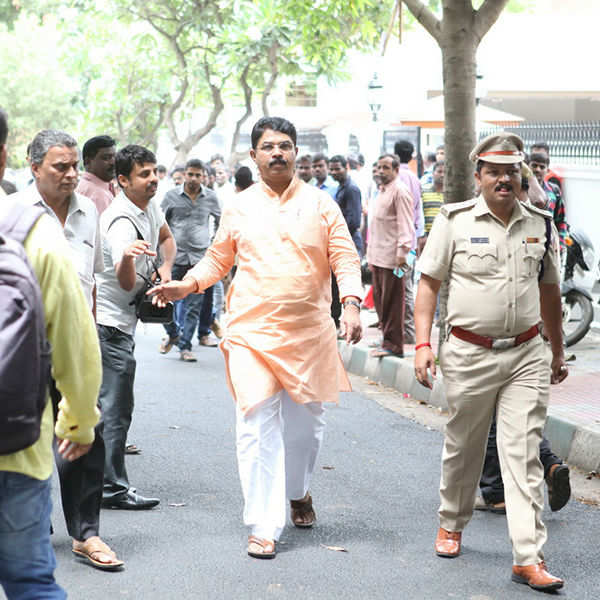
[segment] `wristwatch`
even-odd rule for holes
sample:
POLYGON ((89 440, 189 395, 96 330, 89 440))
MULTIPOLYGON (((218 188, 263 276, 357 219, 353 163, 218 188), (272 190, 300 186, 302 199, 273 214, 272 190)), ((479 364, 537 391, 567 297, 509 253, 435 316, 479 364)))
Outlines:
POLYGON ((357 300, 352 298, 347 298, 349 299, 344 300, 343 305, 345 309, 348 305, 351 305, 356 306, 360 311, 360 304, 357 300))

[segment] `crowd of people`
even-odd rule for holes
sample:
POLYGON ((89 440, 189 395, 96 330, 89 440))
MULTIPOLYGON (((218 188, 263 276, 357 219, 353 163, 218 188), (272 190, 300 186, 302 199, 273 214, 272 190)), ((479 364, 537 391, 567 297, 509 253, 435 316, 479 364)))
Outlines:
MULTIPOLYGON (((264 117, 253 126, 250 155, 260 176, 256 183, 248 167, 236 169, 232 183, 223 157, 192 158, 169 174, 149 149, 132 143, 121 148, 107 135, 94 136, 82 146, 83 173, 79 176, 79 143, 65 131, 43 130, 32 140, 27 153, 33 182, 0 202, 0 236, 20 241, 39 288, 38 314, 45 324, 35 354, 44 357, 47 340, 52 346, 49 403, 42 402, 34 439, 0 454, 0 510, 15 514, 13 531, 0 531, 0 582, 10 600, 31 589, 48 598, 65 598, 53 575, 55 561, 50 539, 50 479, 53 446, 72 552, 99 569, 118 570, 125 564, 99 535, 100 509, 150 510, 161 500, 141 494, 130 482, 124 455, 141 451, 127 440, 134 409, 136 307, 147 281, 155 280, 147 295, 157 309, 174 308, 158 352, 165 354, 177 346, 182 362, 196 362, 192 347, 195 334, 201 346, 220 346, 225 359, 228 386, 236 404, 236 443, 249 557, 273 558, 286 521, 288 501, 294 526, 309 529, 317 520, 309 487, 324 434, 323 406, 351 388, 337 351, 337 339, 356 344, 362 337, 360 309, 372 300, 381 334, 371 356, 404 358, 404 345, 416 343, 415 378, 428 388, 437 367, 429 340, 441 282, 448 280, 448 334, 441 359, 451 417, 446 432, 442 466, 440 526, 434 549, 439 556, 456 557, 461 550, 461 534, 475 509, 506 511, 514 556, 513 579, 537 589, 559 589, 563 581, 548 574, 542 548, 547 535, 541 519, 543 479, 551 492, 551 508, 558 511, 569 499, 568 467, 545 446, 542 434, 550 383, 566 378, 560 323, 560 247, 566 224, 559 187, 547 182, 549 158, 541 144, 531 152, 531 170, 526 170, 523 143, 517 136, 502 133, 482 141, 473 151, 478 198, 453 205, 444 205, 444 147, 438 147, 420 181, 411 167, 415 149, 408 140, 397 141, 393 153, 383 153, 368 172, 362 156, 297 155, 295 126, 284 118, 264 117), (367 267, 373 287, 365 294, 361 260, 367 267), (227 287, 226 326, 220 322, 227 287), (474 496, 483 469, 481 500, 474 496), (541 320, 550 345, 538 333, 541 320)), ((6 164, 7 116, 0 110, 0 177, 6 164)), ((24 332, 11 330, 0 342, 19 338, 24 332)), ((16 355, 23 371, 33 357, 16 355)), ((32 394, 26 386, 13 393, 32 394)))

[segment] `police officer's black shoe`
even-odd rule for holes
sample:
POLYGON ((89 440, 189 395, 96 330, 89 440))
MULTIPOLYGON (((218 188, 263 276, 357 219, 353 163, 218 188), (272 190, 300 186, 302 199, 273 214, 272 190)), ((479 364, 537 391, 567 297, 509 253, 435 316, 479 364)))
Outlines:
POLYGON ((563 464, 555 464, 551 466, 546 478, 546 482, 548 490, 548 494, 549 504, 552 511, 558 511, 566 505, 570 498, 571 492, 569 476, 569 469, 567 465, 563 464))
POLYGON ((477 496, 475 502, 474 506, 474 510, 484 511, 488 511, 495 514, 506 514, 506 507, 505 502, 497 502, 499 503, 488 502, 481 496, 477 496))

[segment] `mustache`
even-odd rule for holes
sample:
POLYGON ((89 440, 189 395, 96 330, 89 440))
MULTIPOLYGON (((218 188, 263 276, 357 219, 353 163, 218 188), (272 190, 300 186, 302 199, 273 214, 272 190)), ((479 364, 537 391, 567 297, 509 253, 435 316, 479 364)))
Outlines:
POLYGON ((269 167, 270 167, 277 165, 287 166, 287 161, 282 158, 275 158, 269 162, 269 167))
POLYGON ((496 186, 495 191, 499 191, 504 190, 509 191, 513 191, 513 188, 511 184, 503 183, 501 183, 496 186))

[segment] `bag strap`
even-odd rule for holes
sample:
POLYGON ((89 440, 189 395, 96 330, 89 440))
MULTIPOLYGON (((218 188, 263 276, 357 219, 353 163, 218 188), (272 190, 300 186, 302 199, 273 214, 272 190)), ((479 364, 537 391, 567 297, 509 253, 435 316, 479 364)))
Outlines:
POLYGON ((144 240, 144 238, 141 233, 134 221, 129 216, 125 215, 120 215, 116 217, 115 217, 107 227, 107 231, 111 228, 114 223, 119 220, 122 219, 128 220, 131 223, 135 230, 137 235, 137 239, 140 240, 144 240))
POLYGON ((546 235, 544 245, 544 253, 541 260, 541 266, 540 271, 538 277, 538 281, 541 281, 545 271, 544 260, 547 254, 550 245, 551 237, 551 222, 550 218, 544 218, 545 224, 545 233, 546 235))
POLYGON ((13 203, 5 217, 0 222, 0 234, 6 235, 24 245, 24 243, 31 230, 42 215, 46 212, 43 208, 20 203, 13 203))

